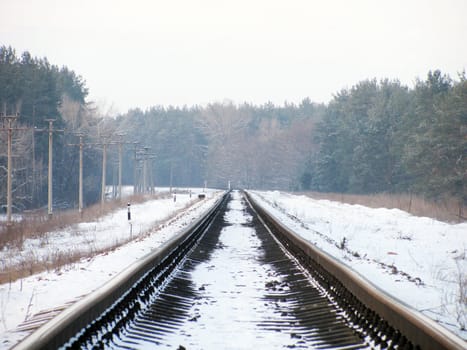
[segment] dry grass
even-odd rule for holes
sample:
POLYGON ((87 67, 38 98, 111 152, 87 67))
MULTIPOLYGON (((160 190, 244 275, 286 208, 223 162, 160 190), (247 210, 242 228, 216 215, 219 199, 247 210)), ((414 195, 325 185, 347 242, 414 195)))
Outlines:
MULTIPOLYGON (((455 304, 456 306, 456 312, 457 320, 462 330, 467 330, 467 273, 461 269, 461 263, 457 263, 458 272, 457 275, 458 290, 457 295, 457 299, 455 304)), ((465 254, 464 257, 465 259, 465 254)))
MULTIPOLYGON (((21 278, 45 271, 55 271, 59 272, 62 267, 75 263, 81 259, 89 256, 89 252, 72 251, 67 252, 58 252, 49 257, 44 261, 40 260, 36 257, 32 256, 27 260, 22 262, 3 271, 0 271, 0 284, 11 283, 21 278)), ((98 252, 94 252, 93 255, 97 253, 98 252)))
MULTIPOLYGON (((87 208, 82 215, 73 211, 67 211, 54 214, 54 218, 48 219, 47 214, 38 215, 38 214, 25 216, 21 222, 18 222, 8 228, 7 235, 1 235, 2 247, 15 245, 21 250, 23 241, 27 238, 39 238, 47 245, 49 232, 81 222, 97 221, 101 217, 115 210, 126 206, 127 202, 131 202, 132 204, 144 202, 150 199, 165 198, 170 194, 157 194, 159 195, 126 197, 124 201, 117 201, 107 202, 105 206, 97 205, 87 208)), ((80 248, 69 251, 60 251, 52 252, 48 257, 38 257, 33 254, 25 259, 0 271, 0 284, 6 283, 10 283, 18 279, 44 271, 55 271, 59 272, 62 267, 72 264, 84 258, 91 258, 98 254, 105 254, 134 239, 141 239, 152 232, 149 231, 117 241, 111 246, 104 249, 97 250, 91 241, 88 247, 80 248)), ((168 223, 176 219, 191 205, 198 200, 196 198, 184 207, 179 209, 166 219, 168 223)))
POLYGON ((438 201, 431 201, 419 196, 407 194, 380 194, 366 195, 344 194, 329 193, 309 192, 302 193, 316 199, 326 199, 351 204, 357 204, 367 206, 373 208, 386 208, 390 209, 395 208, 411 213, 413 215, 433 218, 442 221, 451 223, 458 222, 462 222, 466 221, 466 216, 462 213, 466 213, 466 207, 460 204, 458 199, 450 198, 438 201))
POLYGON ((49 218, 46 212, 39 212, 23 214, 21 221, 14 222, 8 228, 4 222, 0 227, 0 249, 6 246, 12 246, 21 247, 25 239, 32 238, 42 238, 47 241, 46 233, 78 223, 95 221, 99 218, 119 208, 126 207, 127 202, 136 203, 140 203, 152 198, 156 199, 166 197, 168 194, 158 194, 150 196, 144 195, 138 195, 124 198, 126 199, 109 201, 103 204, 96 204, 84 209, 81 214, 76 210, 61 211, 54 213, 53 217, 49 218))

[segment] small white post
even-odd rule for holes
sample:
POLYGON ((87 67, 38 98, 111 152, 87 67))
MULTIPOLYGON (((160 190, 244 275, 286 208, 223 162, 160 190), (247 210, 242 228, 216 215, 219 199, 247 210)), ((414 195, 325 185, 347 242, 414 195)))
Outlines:
POLYGON ((132 239, 132 230, 131 213, 131 205, 128 201, 127 208, 127 217, 130 227, 130 239, 132 239))

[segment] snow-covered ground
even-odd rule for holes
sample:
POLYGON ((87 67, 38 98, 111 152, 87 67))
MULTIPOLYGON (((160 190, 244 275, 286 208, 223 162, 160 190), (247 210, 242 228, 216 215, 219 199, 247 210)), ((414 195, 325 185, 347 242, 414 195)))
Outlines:
POLYGON ((26 240, 22 250, 11 248, 0 250, 0 260, 2 264, 2 272, 7 271, 8 266, 25 261, 32 256, 40 260, 52 256, 78 250, 98 250, 126 240, 131 236, 136 239, 110 252, 104 253, 54 271, 40 273, 11 283, 0 285, 0 349, 8 349, 29 333, 15 331, 19 325, 43 310, 49 310, 66 305, 93 291, 112 278, 132 263, 172 237, 211 207, 223 192, 208 190, 204 201, 196 201, 197 194, 203 190, 194 190, 191 198, 189 194, 177 193, 175 202, 173 197, 148 201, 144 203, 131 205, 131 222, 127 220, 127 206, 104 217, 97 222, 83 223, 54 232, 50 232, 46 238, 26 240))
MULTIPOLYGON (((467 340, 467 332, 460 329, 462 325, 466 326, 466 304, 459 301, 460 286, 463 281, 466 294, 467 268, 467 224, 450 225, 432 219, 415 217, 399 210, 374 209, 276 192, 262 192, 252 191, 253 196, 285 224, 321 248, 353 268, 390 294, 419 310, 467 340)), ((18 325, 38 312, 64 306, 93 291, 135 261, 170 238, 212 206, 222 192, 209 191, 207 199, 184 209, 190 201, 188 194, 178 194, 176 203, 172 198, 152 201, 132 206, 132 235, 141 235, 137 239, 114 250, 55 271, 44 272, 9 284, 0 285, 0 349, 8 349, 28 333, 15 331, 18 325), (168 220, 176 212, 176 218, 168 220)), ((123 241, 131 235, 125 207, 96 222, 79 225, 48 234, 47 239, 25 242, 25 248, 34 256, 73 249, 94 249, 123 241)), ((10 250, 0 251, 0 261, 4 264, 18 260, 24 253, 10 250)))
POLYGON ((276 191, 262 192, 252 191, 253 198, 258 201, 284 224, 323 250, 329 253, 355 270, 389 294, 427 315, 463 338, 467 339, 467 254, 467 223, 457 224, 448 224, 428 218, 412 216, 405 212, 395 209, 373 209, 357 205, 351 205, 323 200, 315 200, 305 196, 299 196, 276 191))
MULTIPOLYGON (((276 281, 281 278, 272 265, 261 263, 258 252, 262 244, 250 223, 252 218, 245 210, 245 204, 241 199, 241 194, 233 191, 232 198, 224 215, 225 226, 220 233, 218 242, 205 261, 196 263, 194 268, 186 270, 182 267, 179 271, 183 279, 188 279, 195 284, 189 288, 196 292, 196 297, 186 296, 185 303, 192 306, 184 310, 190 316, 182 317, 169 326, 170 331, 164 332, 161 348, 177 349, 179 345, 189 349, 284 349, 284 345, 300 341, 290 336, 289 332, 280 332, 262 329, 261 323, 273 324, 280 315, 278 303, 288 304, 273 298, 268 300, 265 294, 268 281, 276 281), (233 339, 232 335, 242 335, 233 339)), ((142 339, 132 339, 137 349, 154 349, 154 339, 149 338, 147 342, 142 339)), ((160 329, 166 325, 155 322, 154 327, 160 329)), ((120 346, 124 347, 129 344, 124 342, 120 346)), ((292 305, 287 311, 293 310, 292 305)))

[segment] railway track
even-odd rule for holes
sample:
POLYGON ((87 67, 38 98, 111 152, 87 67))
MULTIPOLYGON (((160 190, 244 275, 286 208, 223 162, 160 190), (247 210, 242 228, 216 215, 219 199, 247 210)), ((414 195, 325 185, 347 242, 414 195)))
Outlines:
POLYGON ((67 309, 16 347, 18 349, 87 349, 91 348, 132 349, 166 348, 177 349, 281 349, 287 348, 336 349, 392 348, 403 349, 463 349, 465 343, 426 318, 409 310, 378 291, 357 275, 287 230, 248 198, 237 191, 227 195, 203 218, 158 250, 130 268, 102 289, 67 309))

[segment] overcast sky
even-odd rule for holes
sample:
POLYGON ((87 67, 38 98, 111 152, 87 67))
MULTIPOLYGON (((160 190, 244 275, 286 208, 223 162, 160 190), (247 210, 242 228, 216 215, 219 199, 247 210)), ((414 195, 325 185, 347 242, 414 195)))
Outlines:
POLYGON ((335 93, 366 78, 396 78, 405 84, 412 85, 416 77, 424 78, 429 70, 440 69, 454 78, 467 67, 467 0, 229 0, 0 0, 0 44, 13 46, 19 54, 27 49, 34 56, 47 57, 52 64, 69 67, 84 78, 90 91, 89 99, 122 112, 134 107, 146 108, 155 105, 193 105, 228 100, 238 103, 262 104, 269 101, 279 105, 286 101, 298 103, 305 97, 317 102, 328 102, 335 93))

